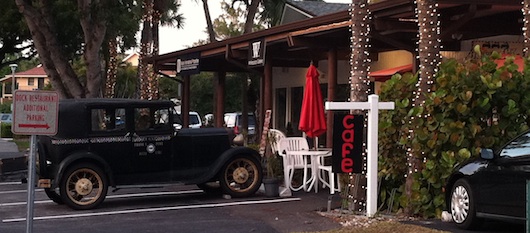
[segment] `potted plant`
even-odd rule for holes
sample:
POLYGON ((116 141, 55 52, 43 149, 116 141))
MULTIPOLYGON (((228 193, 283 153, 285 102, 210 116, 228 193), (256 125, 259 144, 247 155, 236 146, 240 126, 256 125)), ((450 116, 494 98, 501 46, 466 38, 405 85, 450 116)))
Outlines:
POLYGON ((266 168, 265 179, 264 177, 263 182, 265 189, 265 194, 268 196, 275 197, 279 195, 279 189, 280 183, 283 173, 283 169, 282 160, 277 153, 273 153, 270 144, 274 143, 275 137, 267 137, 267 141, 265 151, 263 158, 263 163, 266 168))

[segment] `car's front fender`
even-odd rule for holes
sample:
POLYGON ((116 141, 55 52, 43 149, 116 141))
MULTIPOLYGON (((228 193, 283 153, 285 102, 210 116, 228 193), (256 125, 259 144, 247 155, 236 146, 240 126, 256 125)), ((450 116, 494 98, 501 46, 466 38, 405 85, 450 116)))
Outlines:
POLYGON ((187 184, 198 184, 208 182, 214 180, 223 167, 229 160, 238 155, 246 155, 250 156, 254 158, 258 161, 261 161, 261 158, 256 150, 246 147, 232 147, 221 154, 208 170, 209 171, 200 176, 195 179, 192 179, 185 182, 187 184))

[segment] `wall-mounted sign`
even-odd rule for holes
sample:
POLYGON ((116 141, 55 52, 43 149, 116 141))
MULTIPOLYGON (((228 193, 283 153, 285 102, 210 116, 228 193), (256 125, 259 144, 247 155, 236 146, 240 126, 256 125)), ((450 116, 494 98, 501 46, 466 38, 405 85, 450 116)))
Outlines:
POLYGON ((256 67, 263 66, 265 62, 265 54, 266 46, 264 38, 259 40, 254 40, 249 43, 248 62, 248 66, 251 67, 256 67))
POLYGON ((176 68, 177 74, 181 75, 187 75, 198 74, 200 71, 199 67, 200 61, 200 53, 196 52, 198 53, 192 53, 184 55, 178 57, 176 63, 176 68))
POLYGON ((332 162, 332 168, 334 173, 361 173, 363 161, 362 154, 363 135, 364 127, 364 115, 338 114, 337 112, 334 117, 333 137, 332 162))
POLYGON ((476 45, 480 45, 482 54, 491 54, 494 50, 501 54, 522 55, 524 46, 524 43, 519 41, 472 41, 471 44, 472 44, 471 49, 468 54, 467 58, 479 59, 480 57, 472 50, 476 45))

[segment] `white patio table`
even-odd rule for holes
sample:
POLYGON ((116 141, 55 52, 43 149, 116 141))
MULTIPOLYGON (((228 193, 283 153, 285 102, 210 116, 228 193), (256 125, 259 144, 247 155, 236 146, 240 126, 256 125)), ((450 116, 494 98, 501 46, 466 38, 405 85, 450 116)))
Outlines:
POLYGON ((287 151, 286 154, 288 156, 293 155, 304 156, 304 162, 306 163, 310 162, 311 170, 311 176, 307 180, 303 181, 304 189, 308 193, 314 186, 315 192, 318 192, 318 183, 314 183, 318 181, 318 168, 322 160, 320 157, 331 156, 331 149, 327 148, 320 148, 317 150, 307 150, 287 151))

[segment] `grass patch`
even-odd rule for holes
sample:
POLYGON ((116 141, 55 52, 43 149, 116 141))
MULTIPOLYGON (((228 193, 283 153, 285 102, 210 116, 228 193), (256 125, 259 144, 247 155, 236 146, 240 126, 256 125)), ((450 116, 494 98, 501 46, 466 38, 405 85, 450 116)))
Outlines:
POLYGON ((14 137, 13 142, 15 142, 17 146, 19 151, 22 152, 23 152, 29 149, 30 147, 30 140, 27 138, 15 138, 14 137))
POLYGON ((393 221, 387 221, 383 222, 380 222, 372 224, 368 227, 345 227, 337 229, 327 231, 317 232, 320 233, 390 233, 396 232, 419 233, 446 233, 446 231, 443 231, 426 228, 425 227, 408 224, 405 224, 393 221))

